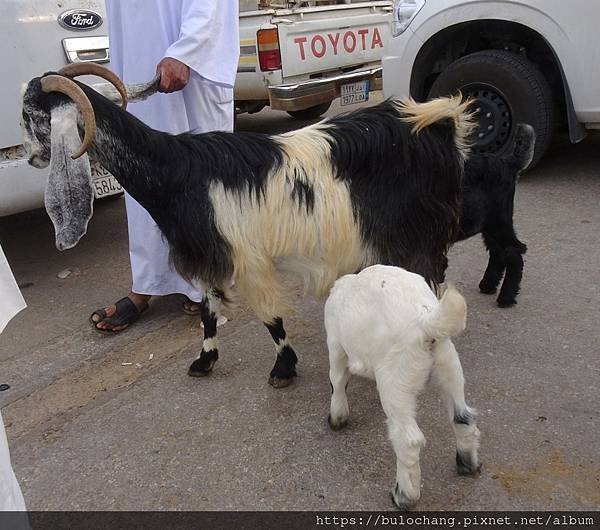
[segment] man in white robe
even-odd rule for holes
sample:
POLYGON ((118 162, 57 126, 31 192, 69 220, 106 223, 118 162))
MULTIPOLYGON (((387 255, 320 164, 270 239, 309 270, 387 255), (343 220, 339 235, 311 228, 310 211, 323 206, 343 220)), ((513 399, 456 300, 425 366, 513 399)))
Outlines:
MULTIPOLYGON (((215 130, 232 131, 234 118, 233 89, 239 57, 239 0, 107 0, 111 61, 111 68, 127 83, 149 81, 158 71, 161 75, 159 93, 142 102, 132 103, 127 110, 153 128, 172 133, 193 132, 197 133, 215 130)), ((129 326, 147 308, 150 296, 180 293, 187 296, 184 311, 199 314, 199 304, 203 296, 202 286, 193 286, 177 274, 170 265, 168 245, 150 215, 130 196, 126 194, 132 285, 129 295, 112 306, 94 312, 92 318, 95 328, 105 332, 118 332, 129 326)))
MULTIPOLYGON (((22 511, 26 509, 22 493, 11 466, 9 450, 2 417, 0 413, 0 511, 22 511)), ((24 300, 15 281, 2 249, 0 245, 0 334, 13 316, 26 307, 24 300)))

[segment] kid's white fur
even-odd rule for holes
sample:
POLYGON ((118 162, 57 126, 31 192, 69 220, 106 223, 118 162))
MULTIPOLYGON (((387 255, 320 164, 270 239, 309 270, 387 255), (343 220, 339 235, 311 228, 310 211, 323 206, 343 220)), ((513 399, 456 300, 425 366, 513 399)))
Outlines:
POLYGON ((383 408, 387 417, 388 433, 397 458, 396 484, 391 494, 398 508, 408 509, 419 499, 421 478, 419 459, 420 450, 425 444, 425 438, 415 421, 416 399, 431 375, 439 387, 456 437, 458 471, 462 474, 473 474, 479 471, 478 445, 480 433, 476 425, 476 412, 465 404, 463 371, 451 338, 466 329, 466 301, 453 286, 449 286, 439 301, 422 277, 397 267, 375 265, 355 274, 344 276, 335 282, 325 306, 325 322, 329 352, 332 392, 329 421, 334 430, 344 426, 349 416, 346 386, 352 373, 375 379, 383 408))

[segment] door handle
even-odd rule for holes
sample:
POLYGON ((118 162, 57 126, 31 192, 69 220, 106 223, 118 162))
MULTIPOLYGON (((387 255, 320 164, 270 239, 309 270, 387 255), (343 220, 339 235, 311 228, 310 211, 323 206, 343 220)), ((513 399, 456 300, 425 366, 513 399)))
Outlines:
POLYGON ((80 37, 66 38, 62 40, 63 47, 68 63, 94 62, 99 63, 105 63, 110 60, 109 47, 109 41, 108 36, 96 36, 92 37, 80 37))

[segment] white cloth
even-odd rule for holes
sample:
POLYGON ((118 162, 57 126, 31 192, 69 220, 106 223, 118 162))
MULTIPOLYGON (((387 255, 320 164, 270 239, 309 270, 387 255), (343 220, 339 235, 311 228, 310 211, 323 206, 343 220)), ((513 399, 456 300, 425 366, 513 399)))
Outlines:
POLYGON ((0 511, 25 511, 26 508, 23 496, 18 483, 11 466, 9 450, 3 422, 1 414, 0 415, 0 511))
MULTIPOLYGON (((176 58, 191 67, 190 80, 184 90, 169 94, 157 94, 145 101, 131 104, 127 110, 153 128, 175 134, 188 131, 199 133, 214 130, 233 130, 233 88, 239 56, 238 0, 107 0, 112 69, 127 83, 149 80, 155 75, 156 66, 164 56, 176 58)), ((133 280, 132 291, 140 294, 157 295, 180 293, 195 301, 200 301, 203 295, 202 286, 191 286, 170 267, 168 245, 150 215, 130 196, 126 195, 131 265, 133 280)))
MULTIPOLYGON (((26 509, 21 491, 11 466, 9 450, 3 422, 0 413, 0 511, 22 511, 26 509)), ((26 307, 26 305, 10 269, 1 246, 0 247, 0 334, 13 316, 26 307)))
POLYGON ((26 307, 26 305, 9 266, 1 246, 0 247, 0 333, 2 332, 10 320, 20 311, 26 307))
POLYGON ((117 74, 124 75, 125 82, 149 80, 154 76, 156 64, 165 56, 175 58, 186 64, 201 76, 215 83, 233 87, 237 71, 239 56, 239 0, 106 0, 110 41, 111 65, 117 74))

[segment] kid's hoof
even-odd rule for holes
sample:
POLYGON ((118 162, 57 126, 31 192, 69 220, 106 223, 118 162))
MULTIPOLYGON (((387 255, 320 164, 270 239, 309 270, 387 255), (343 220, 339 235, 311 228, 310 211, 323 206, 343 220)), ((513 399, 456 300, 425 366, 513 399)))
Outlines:
POLYGON ((331 416, 332 415, 328 415, 328 423, 330 427, 333 431, 338 431, 342 429, 346 426, 348 422, 348 418, 346 417, 338 417, 334 420, 331 416))
POLYGON ((399 490, 398 483, 395 487, 390 493, 391 497, 393 501, 397 508, 401 511, 408 511, 412 509, 416 505, 417 501, 409 499, 404 493, 399 490))
POLYGON ((457 452, 456 455, 456 463, 457 471, 459 475, 471 476, 478 475, 481 470, 481 464, 478 459, 473 460, 469 454, 464 454, 457 452))
POLYGON ((294 377, 293 376, 288 378, 282 378, 275 376, 271 376, 268 381, 268 382, 272 387, 277 388, 284 388, 291 385, 294 381, 294 377))

